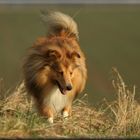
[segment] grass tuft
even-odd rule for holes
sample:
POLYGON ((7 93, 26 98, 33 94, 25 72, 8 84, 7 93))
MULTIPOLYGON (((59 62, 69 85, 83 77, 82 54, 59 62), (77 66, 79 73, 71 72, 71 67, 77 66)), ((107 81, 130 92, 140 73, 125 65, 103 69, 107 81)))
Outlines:
POLYGON ((135 99, 136 90, 134 85, 132 89, 129 89, 123 80, 123 79, 116 68, 112 69, 114 77, 112 81, 112 84, 115 90, 116 96, 116 100, 109 102, 105 100, 103 104, 104 108, 98 107, 100 108, 95 108, 89 104, 87 98, 87 94, 80 98, 75 100, 73 104, 72 116, 67 119, 68 120, 63 120, 60 114, 55 118, 55 123, 52 125, 48 124, 47 119, 39 115, 36 110, 33 99, 29 96, 28 96, 24 86, 24 82, 20 83, 12 93, 4 97, 2 92, 0 92, 1 95, 0 100, 0 121, 1 119, 0 128, 0 137, 22 137, 27 138, 32 137, 30 138, 43 137, 67 137, 65 138, 72 137, 129 137, 127 136, 136 137, 140 137, 140 105, 135 99))

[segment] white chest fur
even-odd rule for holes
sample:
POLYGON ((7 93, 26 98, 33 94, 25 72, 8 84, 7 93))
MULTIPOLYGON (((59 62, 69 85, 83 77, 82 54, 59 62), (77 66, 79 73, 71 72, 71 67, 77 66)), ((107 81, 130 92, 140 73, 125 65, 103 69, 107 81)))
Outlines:
POLYGON ((54 111, 56 113, 60 112, 65 107, 68 102, 68 96, 67 95, 63 95, 60 91, 58 87, 59 86, 54 86, 49 92, 48 94, 47 92, 46 98, 44 100, 44 104, 51 107, 54 111))

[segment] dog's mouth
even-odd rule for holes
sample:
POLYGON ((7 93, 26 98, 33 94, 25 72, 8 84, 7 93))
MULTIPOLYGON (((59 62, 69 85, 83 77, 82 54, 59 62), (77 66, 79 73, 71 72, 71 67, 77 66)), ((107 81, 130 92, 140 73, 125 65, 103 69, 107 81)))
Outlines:
POLYGON ((67 91, 66 89, 62 88, 58 81, 56 81, 57 86, 58 85, 60 92, 64 95, 66 95, 67 91))

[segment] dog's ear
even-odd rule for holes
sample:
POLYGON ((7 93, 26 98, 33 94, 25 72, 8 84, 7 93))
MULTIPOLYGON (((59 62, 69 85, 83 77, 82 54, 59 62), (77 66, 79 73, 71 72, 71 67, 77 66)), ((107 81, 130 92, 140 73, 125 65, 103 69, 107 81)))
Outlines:
POLYGON ((77 58, 81 58, 81 57, 80 53, 79 53, 75 51, 73 52, 72 52, 71 56, 72 58, 76 57, 77 58))
POLYGON ((55 58, 60 58, 61 57, 60 53, 56 50, 49 49, 48 51, 47 49, 46 56, 46 57, 55 58))

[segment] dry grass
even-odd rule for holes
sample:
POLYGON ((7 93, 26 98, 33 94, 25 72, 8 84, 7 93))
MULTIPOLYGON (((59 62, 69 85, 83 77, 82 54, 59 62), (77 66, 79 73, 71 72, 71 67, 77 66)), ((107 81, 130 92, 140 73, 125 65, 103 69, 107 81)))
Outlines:
POLYGON ((34 138, 39 137, 67 137, 65 138, 72 137, 118 137, 123 136, 128 137, 126 136, 139 137, 140 135, 140 107, 139 103, 135 99, 135 85, 132 90, 128 89, 119 73, 117 69, 113 68, 114 77, 112 82, 116 92, 117 97, 116 100, 110 103, 106 101, 103 104, 104 107, 96 108, 88 104, 87 98, 86 94, 80 99, 75 100, 73 106, 73 115, 66 120, 62 119, 61 115, 58 115, 53 125, 48 124, 47 119, 38 115, 36 110, 34 104, 33 100, 27 95, 23 83, 19 84, 13 93, 5 97, 1 97, 0 104, 0 137, 30 137, 34 138))

